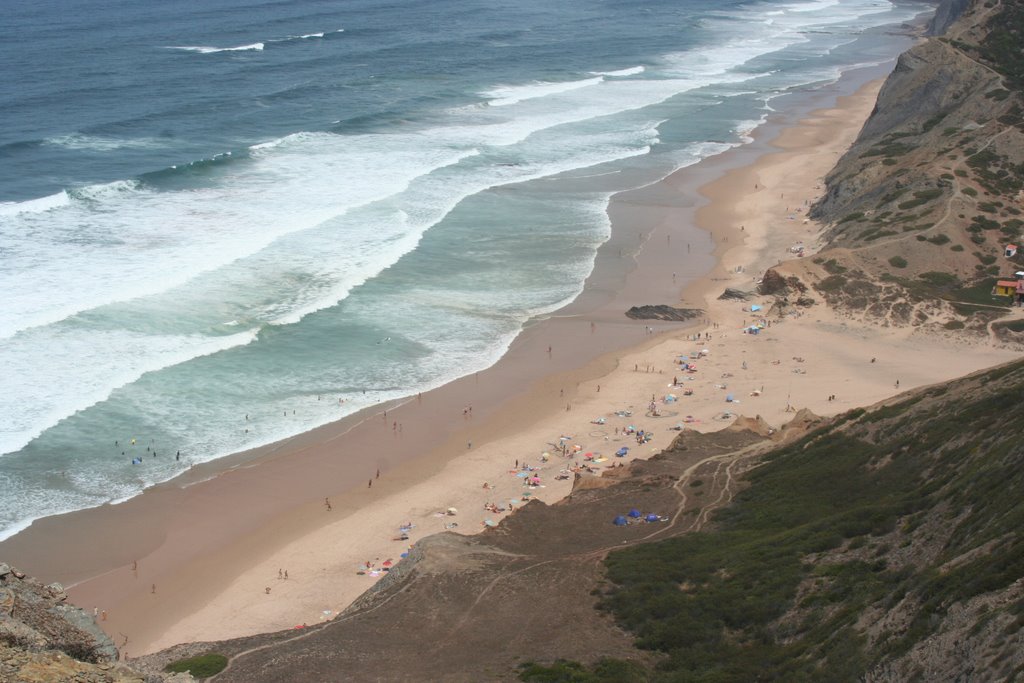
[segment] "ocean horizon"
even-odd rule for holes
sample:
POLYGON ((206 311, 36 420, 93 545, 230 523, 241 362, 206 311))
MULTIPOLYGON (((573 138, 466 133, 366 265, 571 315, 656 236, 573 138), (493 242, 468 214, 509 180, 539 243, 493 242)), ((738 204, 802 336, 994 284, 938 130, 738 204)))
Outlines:
POLYGON ((932 8, 928 3, 850 0, 652 2, 641 6, 586 1, 567 8, 530 0, 507 6, 459 0, 434 3, 293 3, 219 0, 188 8, 78 0, 11 7, 0 51, 6 70, 0 96, 0 255, 0 369, 0 541, 42 517, 127 499, 197 464, 287 438, 385 401, 412 396, 494 364, 528 322, 558 310, 577 297, 610 230, 608 199, 745 142, 782 96, 835 83, 847 71, 886 64, 911 43, 900 26, 932 8))

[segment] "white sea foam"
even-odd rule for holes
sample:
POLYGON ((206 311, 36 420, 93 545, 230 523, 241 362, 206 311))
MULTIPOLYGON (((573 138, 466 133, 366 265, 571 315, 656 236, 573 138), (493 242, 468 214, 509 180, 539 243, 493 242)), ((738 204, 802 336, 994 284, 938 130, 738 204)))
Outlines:
POLYGON ((172 46, 168 49, 172 49, 207 54, 226 52, 249 51, 260 51, 264 50, 265 44, 261 42, 232 47, 191 46, 172 46))
POLYGON ((556 82, 536 82, 525 85, 515 85, 499 86, 487 91, 480 94, 488 99, 488 104, 495 107, 512 105, 527 100, 563 93, 582 88, 591 87, 604 81, 603 76, 574 81, 556 82))
POLYGON ((45 139, 44 144, 62 147, 75 150, 112 151, 123 149, 144 149, 158 147, 164 145, 160 140, 153 138, 129 139, 89 135, 77 133, 45 139))
MULTIPOLYGON (((389 185, 378 201, 357 204, 267 243, 249 256, 238 256, 207 274, 195 274, 187 285, 122 304, 108 314, 101 307, 95 313, 112 320, 175 320, 198 328, 237 319, 238 312, 266 324, 292 324, 313 312, 336 304, 354 289, 415 248, 426 231, 446 217, 463 198, 495 186, 529 180, 647 152, 657 134, 653 128, 624 136, 622 131, 573 138, 561 132, 533 139, 522 163, 511 165, 482 164, 475 148, 453 154, 444 141, 431 155, 421 148, 415 151, 408 136, 367 136, 363 138, 299 133, 253 151, 254 159, 276 168, 275 178, 281 185, 254 210, 263 211, 280 196, 303 203, 302 192, 308 195, 310 177, 336 178, 321 157, 318 173, 301 172, 318 153, 338 155, 335 167, 350 165, 366 176, 372 159, 389 149, 398 168, 409 168, 414 160, 433 159, 403 184, 389 185), (358 161, 352 156, 357 147, 365 147, 366 158, 358 161)), ((0 361, 16 370, 16 384, 9 406, 0 400, 0 415, 7 415, 0 438, 0 452, 14 451, 60 420, 109 396, 111 392, 150 372, 202 355, 252 341, 252 333, 222 337, 167 337, 114 330, 101 333, 82 325, 88 318, 32 328, 0 343, 0 361), (49 355, 41 371, 39 349, 60 349, 61 356, 49 355)), ((141 188, 106 188, 94 194, 115 205, 126 198, 117 193, 129 191, 129 202, 156 200, 161 212, 175 209, 165 196, 141 188)), ((365 200, 370 189, 363 183, 353 195, 365 200)), ((217 220, 217 215, 203 216, 201 203, 194 210, 200 219, 217 220)), ((380 192, 383 179, 375 175, 373 188, 380 192)), ((489 131, 481 129, 474 134, 486 140, 489 131)), ((138 248, 128 250, 136 261, 138 248)), ((229 451, 239 443, 224 444, 229 451)))
POLYGON ((5 391, 0 394, 0 412, 5 416, 0 425, 0 455, 19 450, 45 430, 64 418, 108 398, 111 392, 136 380, 145 373, 229 348, 250 343, 256 339, 256 330, 218 337, 196 335, 176 336, 137 333, 124 330, 94 330, 66 326, 56 329, 37 329, 0 342, 0 363, 5 369, 5 391), (45 361, 40 356, 40 349, 45 349, 45 361))
POLYGON ((51 195, 34 199, 17 202, 0 202, 0 217, 5 216, 13 216, 24 213, 40 213, 49 211, 66 205, 70 202, 70 198, 66 191, 62 191, 51 195))
POLYGON ((792 12, 813 12, 820 11, 836 7, 840 4, 839 0, 813 0, 809 2, 795 3, 784 6, 785 10, 792 12))
POLYGON ((473 153, 443 144, 424 149, 420 136, 342 136, 323 133, 298 133, 275 142, 276 146, 252 150, 253 163, 246 164, 211 186, 167 192, 127 181, 82 188, 45 216, 24 212, 3 217, 3 245, 10 250, 9 269, 0 267, 0 287, 9 294, 0 305, 0 339, 20 330, 53 323, 82 311, 141 296, 150 296, 180 286, 191 278, 260 251, 277 238, 341 216, 352 207, 370 203, 401 191, 409 180, 473 153), (65 281, 69 270, 76 274, 76 287, 69 290, 65 281), (59 261, 46 255, 61 252, 59 261))
POLYGON ((644 65, 617 70, 601 72, 590 72, 594 75, 613 77, 623 77, 641 74, 645 71, 644 65))

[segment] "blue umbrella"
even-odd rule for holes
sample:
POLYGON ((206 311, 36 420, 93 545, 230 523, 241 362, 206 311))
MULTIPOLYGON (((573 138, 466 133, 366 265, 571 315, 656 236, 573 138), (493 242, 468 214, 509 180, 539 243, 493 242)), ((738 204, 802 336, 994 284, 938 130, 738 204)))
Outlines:
POLYGON ((641 517, 642 514, 638 509, 634 508, 629 511, 628 516, 632 518, 637 518, 641 517))

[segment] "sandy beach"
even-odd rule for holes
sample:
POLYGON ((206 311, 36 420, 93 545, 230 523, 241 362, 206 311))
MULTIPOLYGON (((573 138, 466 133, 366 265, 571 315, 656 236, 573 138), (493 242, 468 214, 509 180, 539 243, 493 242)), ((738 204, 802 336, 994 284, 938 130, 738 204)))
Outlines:
POLYGON ((532 499, 554 504, 570 492, 575 476, 589 476, 666 447, 681 429, 716 430, 730 424, 734 415, 759 416, 778 428, 800 407, 827 416, 881 401, 901 391, 963 375, 1016 357, 1013 352, 852 323, 818 303, 781 317, 770 313, 771 299, 718 300, 725 287, 753 292, 763 270, 792 257, 798 244, 812 258, 820 226, 804 219, 807 207, 820 192, 822 178, 851 143, 871 110, 881 83, 877 75, 851 95, 819 94, 827 107, 779 115, 755 133, 755 142, 682 170, 654 186, 619 195, 612 202, 613 238, 600 250, 594 274, 576 303, 527 329, 495 367, 435 390, 256 451, 200 467, 125 503, 43 520, 0 545, 0 558, 44 579, 68 582, 73 603, 106 613, 101 624, 128 656, 142 655, 180 642, 222 639, 316 623, 334 617, 370 586, 418 539, 437 532, 481 533, 532 499), (622 312, 637 304, 665 304, 706 311, 692 325, 628 320, 622 312), (744 329, 760 323, 758 335, 744 329))

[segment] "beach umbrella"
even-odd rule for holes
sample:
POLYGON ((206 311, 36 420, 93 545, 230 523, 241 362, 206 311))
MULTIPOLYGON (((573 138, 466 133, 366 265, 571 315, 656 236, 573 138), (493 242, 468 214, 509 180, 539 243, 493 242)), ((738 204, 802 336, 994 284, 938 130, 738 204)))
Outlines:
POLYGON ((660 520, 660 517, 656 514, 651 513, 653 514, 650 514, 646 515, 645 520, 648 522, 656 522, 660 520))
POLYGON ((628 524, 627 520, 624 516, 620 515, 613 520, 613 524, 617 526, 623 526, 628 524))
POLYGON ((628 512, 628 516, 632 518, 639 518, 643 515, 642 514, 638 509, 634 508, 628 512))
POLYGON ((447 510, 447 514, 453 516, 457 514, 457 509, 453 507, 449 507, 447 510))
POLYGON ((616 451, 615 455, 621 457, 625 456, 628 452, 628 447, 622 447, 616 451))
POLYGON ((734 401, 734 397, 733 394, 727 394, 726 398, 726 402, 732 402, 734 401))

